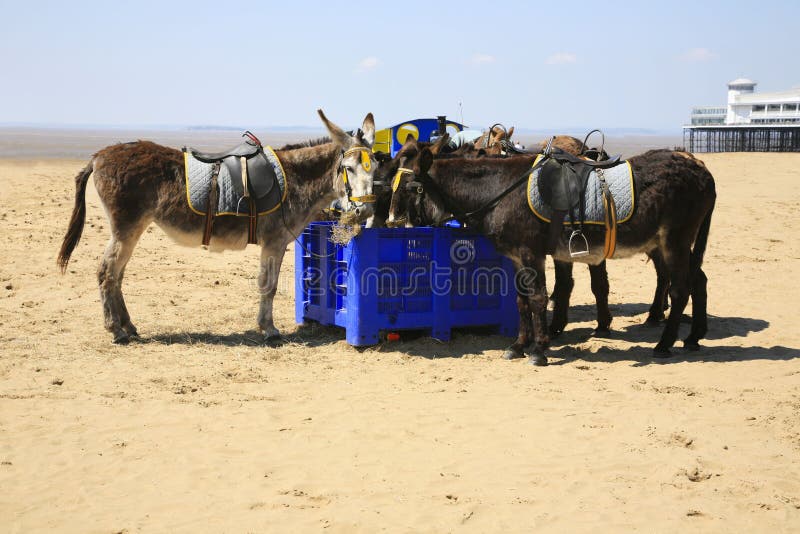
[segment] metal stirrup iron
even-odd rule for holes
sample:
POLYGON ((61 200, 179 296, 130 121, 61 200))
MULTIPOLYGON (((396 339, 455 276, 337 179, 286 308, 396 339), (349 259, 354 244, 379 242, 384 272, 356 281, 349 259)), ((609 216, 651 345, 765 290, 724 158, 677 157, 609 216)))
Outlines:
MULTIPOLYGON (((589 254, 589 245, 587 239, 581 230, 573 230, 570 236, 568 243, 568 248, 570 257, 577 257, 587 255, 589 254), (579 249, 573 249, 573 242, 577 236, 583 239, 583 249, 577 248, 579 249)), ((580 241, 578 241, 576 246, 580 247, 580 241)))

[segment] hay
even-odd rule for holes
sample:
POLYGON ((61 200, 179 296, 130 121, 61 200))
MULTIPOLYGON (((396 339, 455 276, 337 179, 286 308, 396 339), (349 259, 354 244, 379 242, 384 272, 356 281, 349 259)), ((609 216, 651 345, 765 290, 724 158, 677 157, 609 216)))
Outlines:
POLYGON ((354 237, 360 234, 362 228, 360 223, 354 214, 345 211, 334 225, 331 231, 331 241, 337 244, 345 245, 354 237))
POLYGON ((361 229, 360 225, 353 226, 345 225, 341 225, 337 223, 332 227, 330 240, 334 243, 342 245, 346 245, 351 239, 360 233, 361 229))

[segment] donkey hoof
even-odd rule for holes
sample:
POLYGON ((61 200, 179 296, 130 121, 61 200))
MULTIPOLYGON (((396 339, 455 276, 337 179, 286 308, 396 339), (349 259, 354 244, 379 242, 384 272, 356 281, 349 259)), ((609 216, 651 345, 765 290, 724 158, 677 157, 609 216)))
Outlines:
POLYGON ((546 356, 542 354, 538 354, 529 356, 529 363, 535 366, 548 366, 548 361, 546 356))
POLYGON ((119 332, 121 333, 115 334, 114 338, 112 342, 114 344, 121 345, 125 345, 129 344, 130 340, 130 335, 125 332, 119 332))
POLYGON ((611 336, 611 332, 610 328, 606 327, 598 327, 593 330, 592 336, 594 337, 601 338, 610 338, 611 336))
POLYGON ((136 328, 134 325, 130 324, 123 327, 123 328, 128 335, 132 338, 138 338, 140 337, 136 328))
POLYGON ((684 348, 689 351, 698 351, 702 348, 701 347, 698 341, 693 339, 688 339, 684 340, 684 348))
POLYGON ((517 351, 512 348, 508 348, 504 353, 502 357, 505 360, 509 360, 518 359, 524 357, 524 353, 517 351))
POLYGON ((671 351, 670 353, 669 347, 663 346, 659 344, 654 348, 653 355, 656 358, 667 358, 671 356, 671 351))
POLYGON ((644 326, 651 327, 659 327, 664 319, 664 317, 652 316, 653 315, 649 316, 648 317, 644 323, 644 326))
POLYGON ((285 342, 284 338, 279 334, 275 334, 265 337, 265 343, 272 348, 282 346, 285 342))

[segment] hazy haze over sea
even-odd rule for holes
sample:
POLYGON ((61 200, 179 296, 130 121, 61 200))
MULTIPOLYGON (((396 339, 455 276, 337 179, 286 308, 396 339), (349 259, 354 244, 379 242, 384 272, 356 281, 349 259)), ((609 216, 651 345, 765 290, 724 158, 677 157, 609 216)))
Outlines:
MULTIPOLYGON (((111 144, 142 139, 178 148, 188 145, 203 150, 222 150, 240 143, 242 132, 237 130, 189 129, 60 128, 23 127, 0 127, 0 158, 27 159, 87 159, 98 150, 111 144)), ((625 158, 653 148, 673 148, 682 144, 680 135, 662 135, 628 134, 628 135, 606 135, 606 151, 612 154, 621 154, 625 158)), ((253 130, 264 144, 280 147, 286 144, 320 137, 325 134, 324 129, 272 130, 253 130)), ((529 147, 558 132, 548 132, 515 134, 514 139, 529 147)), ((594 136, 591 145, 599 144, 599 137, 594 136)), ((569 132, 581 138, 585 134, 569 132)))

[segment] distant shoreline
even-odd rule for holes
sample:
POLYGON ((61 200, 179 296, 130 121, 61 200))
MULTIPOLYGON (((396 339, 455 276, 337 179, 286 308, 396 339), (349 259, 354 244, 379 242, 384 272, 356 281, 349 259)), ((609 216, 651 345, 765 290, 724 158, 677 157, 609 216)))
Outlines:
MULTIPOLYGON (((111 144, 144 139, 175 148, 190 146, 205 150, 220 150, 240 143, 243 130, 234 129, 178 129, 88 128, 50 128, 23 126, 0 126, 0 159, 86 159, 99 150, 111 144)), ((613 134, 614 129, 606 132, 606 151, 628 157, 653 148, 673 148, 682 144, 682 137, 677 135, 631 134, 613 134)), ((277 147, 323 136, 325 131, 310 129, 291 130, 272 129, 266 130, 252 129, 263 143, 277 147)), ((524 130, 513 137, 528 148, 558 132, 532 132, 524 130)), ((583 138, 584 133, 575 136, 583 138)))

